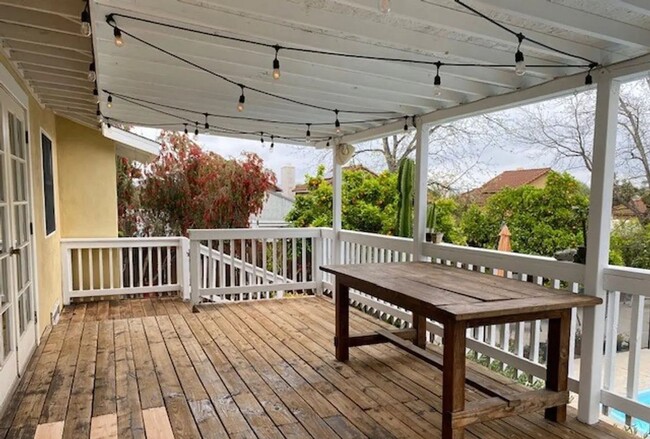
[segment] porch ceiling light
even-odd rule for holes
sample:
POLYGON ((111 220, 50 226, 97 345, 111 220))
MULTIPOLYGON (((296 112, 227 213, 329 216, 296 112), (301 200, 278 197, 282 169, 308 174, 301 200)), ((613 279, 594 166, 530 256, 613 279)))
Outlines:
POLYGON ((245 104, 244 86, 242 85, 240 85, 241 89, 241 95, 240 95, 237 107, 238 112, 243 112, 245 108, 244 104, 245 104))
POLYGON ((273 74, 272 72, 273 79, 277 80, 280 79, 281 75, 280 68, 280 63, 278 57, 278 53, 280 49, 280 45, 276 45, 275 47, 274 45, 275 53, 275 57, 273 61, 273 74))
POLYGON ((113 34, 114 32, 114 41, 116 46, 118 47, 122 47, 124 43, 120 29, 116 26, 114 28, 113 34))
POLYGON ((90 63, 88 73, 87 78, 89 82, 95 82, 97 78, 96 74, 96 70, 95 63, 94 61, 90 63))
POLYGON ((210 129, 210 126, 208 122, 208 113, 204 113, 205 119, 204 127, 206 131, 210 129))
POLYGON ((524 76, 526 72, 526 66, 523 53, 520 49, 522 43, 524 39, 524 35, 520 33, 517 34, 518 42, 517 50, 515 54, 515 72, 517 76, 524 76))
POLYGON ((441 65, 441 62, 437 62, 436 65, 436 74, 434 80, 434 96, 440 96, 441 94, 441 78, 439 73, 441 65))
POLYGON ((307 123, 306 139, 307 140, 305 141, 309 143, 311 140, 311 130, 310 132, 311 123, 307 123))
POLYGON ((81 14, 81 30, 80 28, 81 34, 85 37, 90 37, 92 32, 92 29, 90 21, 90 14, 88 10, 88 5, 87 3, 84 9, 81 14))
POLYGON ((341 124, 338 117, 339 111, 337 108, 336 110, 334 110, 336 117, 335 121, 335 125, 336 133, 339 134, 341 133, 341 124))

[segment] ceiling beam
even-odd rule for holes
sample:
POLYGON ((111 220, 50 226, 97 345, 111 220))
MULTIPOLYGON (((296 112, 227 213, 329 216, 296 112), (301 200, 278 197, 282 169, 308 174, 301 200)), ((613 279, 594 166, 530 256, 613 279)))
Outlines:
POLYGON ((64 16, 79 19, 84 6, 84 5, 81 1, 73 0, 0 0, 0 5, 14 6, 38 12, 42 12, 64 16))
POLYGON ((80 36, 80 24, 72 21, 70 19, 44 12, 36 11, 13 6, 8 6, 0 4, 0 22, 9 23, 30 27, 38 29, 46 30, 80 36))
MULTIPOLYGON (((468 35, 493 41, 511 46, 513 53, 516 49, 517 39, 512 35, 470 12, 454 9, 450 7, 420 0, 400 0, 391 4, 390 17, 408 20, 426 26, 435 26, 439 28, 461 32, 468 35)), ((600 62, 612 62, 616 60, 616 53, 605 51, 595 47, 537 31, 520 27, 507 23, 502 23, 511 28, 516 32, 524 32, 527 37, 535 39, 547 45, 600 62)), ((373 12, 380 16, 376 0, 338 0, 338 2, 373 12)), ((560 54, 552 50, 533 45, 526 45, 526 49, 557 59, 563 62, 577 60, 575 58, 560 54)))
POLYGON ((618 0, 624 6, 635 11, 648 15, 650 15, 650 3, 646 0, 618 0))
POLYGON ((76 61, 44 55, 38 55, 33 53, 13 51, 10 51, 11 59, 19 65, 24 65, 28 64, 34 66, 39 66, 77 72, 86 72, 90 64, 86 61, 76 61))
POLYGON ((64 69, 55 68, 47 66, 43 66, 26 63, 17 63, 23 72, 32 72, 49 74, 63 77, 68 78, 72 78, 82 80, 87 80, 87 71, 76 71, 64 69))
MULTIPOLYGON (((219 31, 231 34, 233 29, 245 26, 247 36, 254 39, 274 43, 339 52, 343 46, 346 52, 377 56, 426 60, 434 61, 438 59, 431 50, 432 42, 421 34, 417 35, 419 40, 426 40, 426 50, 419 50, 412 46, 392 47, 388 44, 378 45, 367 41, 346 39, 323 32, 310 32, 267 20, 243 19, 235 14, 222 12, 204 8, 184 8, 181 14, 169 5, 163 3, 156 7, 156 19, 206 30, 219 31)), ((507 88, 511 90, 541 82, 530 75, 521 79, 513 73, 498 69, 462 67, 464 68, 448 68, 444 71, 446 76, 464 80, 468 88, 482 83, 507 88)), ((350 59, 343 60, 336 58, 327 61, 323 56, 318 56, 322 62, 353 68, 358 65, 373 66, 377 69, 390 69, 398 75, 401 70, 405 80, 410 80, 412 71, 419 71, 418 76, 421 82, 424 74, 430 76, 429 82, 433 80, 436 68, 430 67, 417 69, 407 64, 402 64, 350 59)), ((103 16, 110 12, 119 12, 118 6, 133 7, 122 0, 113 0, 109 6, 93 8, 93 17, 103 16)), ((113 30, 100 20, 92 24, 96 35, 101 35, 110 40, 113 30)), ((184 45, 189 41, 214 41, 214 38, 176 32, 173 37, 185 40, 184 45)), ((123 10, 125 14, 146 16, 154 5, 143 5, 135 11, 123 10)), ((131 22, 131 29, 151 29, 152 26, 131 22)), ((384 38, 388 39, 393 35, 383 28, 384 38)), ((484 95, 493 94, 484 90, 477 93, 484 95)), ((122 26, 129 26, 125 18, 122 26)), ((510 55, 507 62, 512 63, 513 59, 510 55)), ((235 45, 246 50, 247 46, 235 45)))
POLYGON ((603 39, 622 44, 631 44, 648 48, 650 40, 650 30, 645 29, 588 12, 576 9, 556 3, 535 1, 507 0, 478 0, 484 3, 505 10, 505 12, 543 22, 554 27, 560 27, 571 31, 588 35, 594 38, 603 39))
POLYGON ((93 84, 85 80, 78 79, 46 73, 43 73, 28 71, 23 73, 26 80, 34 82, 38 82, 61 85, 70 86, 85 90, 92 91, 93 84))
POLYGON ((40 44, 44 46, 75 50, 90 53, 91 48, 90 39, 80 35, 73 35, 38 29, 28 27, 14 24, 4 23, 0 28, 0 37, 9 40, 11 47, 11 42, 15 41, 40 44))
POLYGON ((65 48, 60 48, 45 46, 39 44, 26 42, 12 41, 11 42, 3 41, 3 45, 12 55, 16 53, 24 53, 33 54, 39 56, 43 55, 45 56, 80 62, 89 63, 93 60, 90 52, 78 51, 65 48))

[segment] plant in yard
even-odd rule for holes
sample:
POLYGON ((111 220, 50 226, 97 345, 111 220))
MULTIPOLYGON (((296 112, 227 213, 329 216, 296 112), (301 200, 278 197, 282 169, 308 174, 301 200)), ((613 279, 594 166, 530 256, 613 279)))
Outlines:
POLYGON ((413 219, 414 187, 415 182, 414 173, 414 160, 407 158, 400 162, 397 180, 397 188, 399 196, 398 201, 396 223, 396 235, 403 237, 411 237, 413 233, 413 219))

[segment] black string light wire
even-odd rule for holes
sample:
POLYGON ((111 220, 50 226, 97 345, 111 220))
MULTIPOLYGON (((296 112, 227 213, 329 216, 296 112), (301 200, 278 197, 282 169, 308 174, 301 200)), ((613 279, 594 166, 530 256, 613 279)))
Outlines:
MULTIPOLYGON (((198 64, 146 40, 137 36, 131 32, 118 27, 114 19, 119 14, 110 14, 106 16, 106 22, 114 29, 115 43, 120 46, 123 44, 122 34, 126 35, 143 44, 195 68, 236 86, 240 87, 242 92, 240 96, 240 104, 244 104, 241 101, 244 94, 244 89, 258 93, 265 96, 302 106, 324 111, 334 112, 334 109, 323 106, 302 101, 284 96, 240 83, 226 76, 198 64), (119 45, 117 34, 119 35, 119 45)), ((359 110, 345 109, 340 111, 341 113, 360 114, 394 114, 394 111, 367 111, 359 110)), ((120 14, 119 16, 125 17, 120 14)))

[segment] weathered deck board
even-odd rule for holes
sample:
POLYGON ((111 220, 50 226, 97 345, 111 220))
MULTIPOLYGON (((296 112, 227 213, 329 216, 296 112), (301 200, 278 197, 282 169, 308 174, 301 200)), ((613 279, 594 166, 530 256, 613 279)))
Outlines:
MULTIPOLYGON (((333 356, 334 307, 327 299, 307 298, 205 306, 195 315, 185 303, 172 298, 151 298, 81 304, 65 308, 60 323, 46 334, 0 422, 0 438, 33 438, 38 428, 41 435, 55 424, 65 438, 117 437, 142 438, 154 435, 181 438, 220 437, 241 438, 438 438, 441 426, 441 376, 439 370, 388 344, 372 345, 351 349, 349 363, 338 363, 333 356)), ((470 439, 535 438, 613 439, 631 438, 624 431, 603 423, 591 427, 577 422, 571 412, 567 424, 555 424, 544 419, 541 412, 470 426, 466 435, 470 439)), ((352 332, 368 332, 388 325, 354 310, 349 321, 352 332)), ((479 391, 467 389, 468 402, 485 398, 479 391)), ((509 384, 500 375, 494 382, 509 384)))

